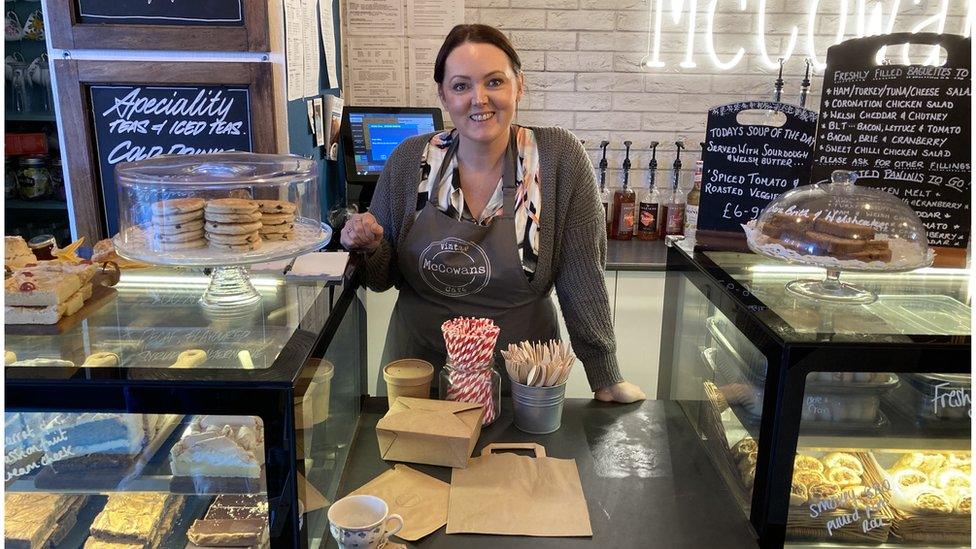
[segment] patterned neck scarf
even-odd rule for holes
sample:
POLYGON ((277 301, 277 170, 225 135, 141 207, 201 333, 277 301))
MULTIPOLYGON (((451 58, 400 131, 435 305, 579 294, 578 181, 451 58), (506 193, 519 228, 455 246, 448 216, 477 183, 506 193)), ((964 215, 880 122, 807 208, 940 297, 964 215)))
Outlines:
MULTIPOLYGON (((541 206, 542 202, 537 144, 533 132, 526 127, 518 127, 516 136, 519 159, 516 176, 515 226, 517 247, 524 270, 530 281, 535 271, 538 257, 541 206)), ((440 183, 435 203, 439 210, 461 221, 489 225, 495 217, 503 212, 503 179, 500 177, 492 196, 480 216, 475 218, 465 203, 460 181, 456 154, 444 173, 444 181, 440 183)), ((431 179, 438 173, 452 140, 458 138, 456 129, 435 134, 426 146, 421 159, 421 179, 418 189, 417 214, 428 201, 431 179)))

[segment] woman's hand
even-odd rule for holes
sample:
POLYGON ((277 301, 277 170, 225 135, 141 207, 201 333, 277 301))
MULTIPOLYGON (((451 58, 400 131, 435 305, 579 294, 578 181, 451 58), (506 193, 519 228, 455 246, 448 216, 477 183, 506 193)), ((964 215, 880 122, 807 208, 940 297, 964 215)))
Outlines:
POLYGON ((595 399, 606 402, 614 402, 626 404, 647 399, 645 393, 635 384, 623 381, 597 390, 594 394, 595 399))
POLYGON ((341 233, 340 243, 348 250, 355 251, 374 251, 380 244, 384 235, 383 227, 380 225, 372 214, 367 212, 362 214, 354 214, 347 221, 341 233))

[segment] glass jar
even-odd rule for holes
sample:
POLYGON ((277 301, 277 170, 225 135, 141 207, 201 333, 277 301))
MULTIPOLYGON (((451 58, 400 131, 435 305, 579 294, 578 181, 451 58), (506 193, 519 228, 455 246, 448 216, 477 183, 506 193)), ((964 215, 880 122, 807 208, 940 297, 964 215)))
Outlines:
POLYGON ((53 198, 57 200, 64 201, 66 200, 66 192, 64 184, 64 176, 62 166, 62 160, 58 157, 53 157, 50 161, 49 171, 51 184, 51 193, 53 198))
POLYGON ((15 158, 11 157, 7 157, 5 160, 5 199, 17 199, 17 166, 15 158))
POLYGON ((52 260, 56 258, 53 255, 53 250, 56 245, 56 238, 50 234, 43 234, 30 239, 28 242, 28 246, 38 260, 52 260))
POLYGON ((28 200, 34 200, 41 199, 49 195, 51 191, 51 179, 49 170, 47 166, 47 155, 30 155, 21 157, 17 174, 18 186, 18 193, 21 198, 28 200))
POLYGON ((441 370, 439 381, 439 396, 441 400, 447 400, 480 404, 484 406, 483 425, 489 425, 497 419, 501 410, 501 376, 489 361, 488 363, 478 366, 461 368, 449 363, 441 370))

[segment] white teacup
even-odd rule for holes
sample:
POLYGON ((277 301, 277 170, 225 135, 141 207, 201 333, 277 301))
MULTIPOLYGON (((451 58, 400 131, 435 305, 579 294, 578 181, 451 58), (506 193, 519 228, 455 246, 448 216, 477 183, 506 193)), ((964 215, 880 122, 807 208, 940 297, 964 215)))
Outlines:
POLYGON ((387 504, 380 498, 368 495, 357 495, 344 497, 330 506, 328 513, 331 533, 341 549, 379 549, 385 546, 389 538, 398 532, 403 526, 403 519, 397 514, 390 515, 387 504), (387 529, 390 522, 396 523, 392 529, 387 529))

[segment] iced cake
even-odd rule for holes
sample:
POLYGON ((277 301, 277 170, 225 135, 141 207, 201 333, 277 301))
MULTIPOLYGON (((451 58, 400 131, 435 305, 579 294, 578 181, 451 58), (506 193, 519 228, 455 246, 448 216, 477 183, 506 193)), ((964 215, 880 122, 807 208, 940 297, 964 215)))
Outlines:
POLYGON ((153 414, 86 413, 55 414, 45 426, 45 437, 49 442, 46 449, 52 468, 59 473, 75 471, 83 473, 95 469, 128 467, 167 424, 175 420, 173 416, 153 414))
POLYGON ((179 440, 171 449, 171 468, 173 476, 173 488, 179 491, 230 492, 248 492, 261 490, 260 482, 262 466, 264 462, 264 438, 263 427, 260 421, 250 416, 222 416, 210 415, 197 417, 186 429, 179 440))
POLYGON ((264 496, 252 495, 222 495, 217 497, 208 510, 204 518, 195 520, 188 531, 187 536, 190 541, 189 547, 251 547, 256 548, 265 547, 268 543, 268 504, 264 496))

